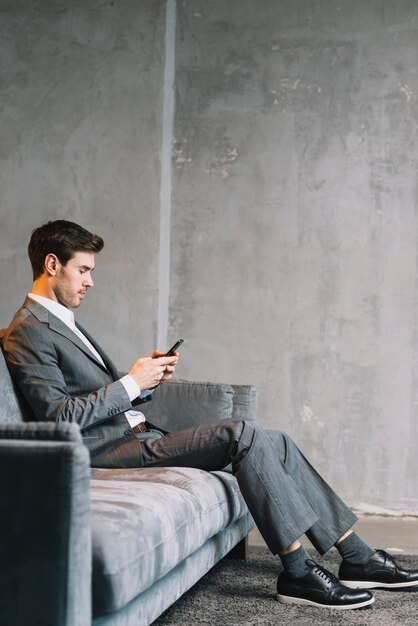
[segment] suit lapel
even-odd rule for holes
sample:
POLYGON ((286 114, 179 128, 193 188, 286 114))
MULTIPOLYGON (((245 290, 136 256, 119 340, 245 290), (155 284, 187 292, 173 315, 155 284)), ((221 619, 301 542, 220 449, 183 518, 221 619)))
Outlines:
POLYGON ((32 312, 39 321, 48 325, 51 330, 65 337, 84 353, 90 359, 102 369, 111 373, 113 378, 117 380, 118 376, 116 368, 104 352, 82 327, 76 323, 76 325, 92 344, 102 357, 106 366, 105 368, 84 343, 67 325, 54 315, 47 309, 31 298, 27 297, 23 306, 32 312))
POLYGON ((105 364, 106 368, 112 375, 113 379, 118 379, 121 375, 109 357, 95 340, 80 324, 76 322, 77 327, 93 346, 101 356, 105 364))

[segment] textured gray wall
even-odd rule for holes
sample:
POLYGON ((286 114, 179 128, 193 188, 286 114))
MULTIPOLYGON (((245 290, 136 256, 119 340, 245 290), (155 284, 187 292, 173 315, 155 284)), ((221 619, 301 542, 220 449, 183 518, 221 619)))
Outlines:
MULTIPOLYGON (((416 126, 417 122, 418 4, 411 0, 227 0, 177 0, 175 102, 171 213, 171 250, 169 338, 186 337, 179 375, 190 378, 255 383, 260 393, 260 421, 268 428, 287 429, 351 506, 368 511, 418 513, 417 335, 417 256, 418 244, 416 126)), ((71 218, 103 235, 107 243, 97 262, 96 287, 78 315, 123 367, 153 346, 157 336, 158 301, 169 294, 159 292, 159 241, 161 222, 170 218, 160 213, 160 161, 163 129, 165 12, 164 0, 57 2, 7 2, 0 0, 0 236, 1 280, 0 325, 6 325, 30 284, 25 248, 30 230, 48 218, 71 218)))
POLYGON ((31 230, 49 219, 63 218, 77 221, 105 238, 105 247, 99 258, 94 276, 99 288, 89 292, 89 304, 79 310, 78 318, 88 327, 96 326, 99 337, 123 367, 128 367, 140 351, 148 352, 155 344, 158 291, 158 254, 161 121, 164 24, 164 4, 153 0, 106 2, 87 0, 80 2, 44 0, 37 2, 0 0, 0 238, 1 280, 3 296, 0 303, 0 325, 6 325, 32 283, 26 249, 31 230))
POLYGON ((417 131, 418 3, 386 0, 279 0, 192 1, 178 3, 176 96, 171 301, 172 334, 186 336, 184 369, 186 376, 256 383, 260 394, 260 419, 265 426, 289 431, 333 485, 353 504, 365 510, 418 512, 417 337, 417 131))

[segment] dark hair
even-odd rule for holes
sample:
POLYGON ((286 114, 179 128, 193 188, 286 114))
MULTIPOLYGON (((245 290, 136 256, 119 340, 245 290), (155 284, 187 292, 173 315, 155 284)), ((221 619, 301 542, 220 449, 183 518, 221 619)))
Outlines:
POLYGON ((75 223, 64 220, 51 221, 37 228, 33 232, 28 247, 28 252, 32 268, 34 280, 40 277, 44 271, 44 262, 47 255, 52 253, 56 255, 61 264, 65 266, 70 259, 74 257, 75 253, 79 251, 92 251, 96 253, 100 252, 104 245, 103 239, 97 235, 90 232, 75 223))

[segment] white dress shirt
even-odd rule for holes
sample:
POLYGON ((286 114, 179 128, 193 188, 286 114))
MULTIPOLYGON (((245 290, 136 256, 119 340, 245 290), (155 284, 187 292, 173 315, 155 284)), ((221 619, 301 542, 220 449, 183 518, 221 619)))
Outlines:
MULTIPOLYGON (((72 311, 63 305, 51 299, 31 293, 27 295, 32 299, 36 301, 47 309, 58 318, 73 332, 79 337, 98 361, 105 367, 103 359, 91 343, 77 327, 75 323, 74 315, 72 311)), ((142 392, 133 377, 128 374, 119 379, 126 391, 131 402, 138 397, 142 392)), ((145 421, 145 416, 139 411, 131 410, 124 413, 131 427, 145 421)))

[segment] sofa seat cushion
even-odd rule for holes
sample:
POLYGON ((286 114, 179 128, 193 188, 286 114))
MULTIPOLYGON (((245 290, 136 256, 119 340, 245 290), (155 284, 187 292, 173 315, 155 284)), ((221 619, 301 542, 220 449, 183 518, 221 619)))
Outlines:
POLYGON ((93 544, 93 615, 106 614, 117 610, 149 587, 226 526, 246 514, 247 510, 234 476, 223 472, 210 473, 192 468, 153 468, 125 470, 93 469, 91 485, 93 544))

